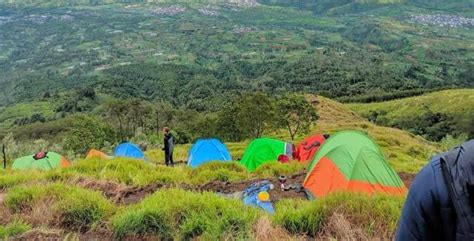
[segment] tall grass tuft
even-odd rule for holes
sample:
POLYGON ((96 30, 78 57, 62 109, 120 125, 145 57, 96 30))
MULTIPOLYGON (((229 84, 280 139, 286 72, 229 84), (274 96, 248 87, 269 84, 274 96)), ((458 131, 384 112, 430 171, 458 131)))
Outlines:
POLYGON ((289 232, 293 234, 302 234, 314 237, 318 234, 325 223, 332 214, 337 213, 342 215, 350 221, 353 225, 362 229, 368 237, 389 237, 394 233, 400 214, 404 199, 403 197, 396 197, 381 195, 368 196, 363 194, 345 193, 338 193, 313 201, 284 200, 276 204, 276 214, 273 218, 274 223, 282 226, 289 232))
MULTIPOLYGON (((58 225, 65 228, 80 231, 85 231, 94 227, 101 221, 113 214, 114 210, 113 204, 102 196, 99 192, 92 191, 76 187, 58 183, 45 186, 38 185, 17 187, 13 188, 8 194, 5 199, 5 205, 14 212, 39 213, 43 214, 47 213, 51 217, 42 217, 46 220, 50 220, 52 225, 58 225), (35 208, 48 208, 42 212, 36 212, 35 208)), ((34 219, 39 217, 30 217, 34 219)))
POLYGON ((0 225, 0 239, 10 240, 9 239, 9 237, 12 237, 16 235, 24 233, 29 230, 31 229, 30 225, 22 221, 21 221, 16 220, 11 223, 5 226, 0 225))
POLYGON ((255 174, 260 177, 263 178, 273 177, 277 177, 281 175, 289 175, 302 171, 306 168, 306 165, 301 163, 297 161, 292 161, 289 163, 285 164, 278 162, 269 162, 262 165, 257 168, 254 173, 255 174))
POLYGON ((244 206, 239 200, 226 199, 218 196, 212 193, 197 193, 189 192, 179 189, 170 189, 159 191, 145 199, 141 203, 131 206, 116 214, 112 220, 112 228, 117 238, 122 238, 126 236, 138 236, 148 234, 153 234, 158 236, 163 239, 183 239, 187 240, 200 237, 206 240, 215 240, 225 237, 237 239, 244 239, 250 237, 251 226, 257 216, 257 210, 244 206))

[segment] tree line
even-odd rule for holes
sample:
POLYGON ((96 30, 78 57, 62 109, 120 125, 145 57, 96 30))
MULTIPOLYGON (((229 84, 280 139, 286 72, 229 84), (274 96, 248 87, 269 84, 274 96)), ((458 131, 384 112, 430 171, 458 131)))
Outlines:
POLYGON ((177 107, 168 102, 162 101, 152 102, 138 99, 124 100, 114 100, 105 104, 102 116, 81 115, 77 117, 72 126, 65 136, 65 148, 72 151, 82 153, 91 148, 101 149, 107 143, 113 143, 128 140, 136 140, 139 135, 145 146, 161 143, 161 130, 165 127, 170 127, 178 143, 189 143, 199 138, 207 138, 214 137, 226 141, 240 141, 252 138, 259 138, 266 134, 277 131, 286 131, 292 140, 298 135, 308 133, 319 117, 315 108, 305 95, 297 94, 287 94, 274 98, 262 92, 248 92, 232 98, 222 109, 215 112, 209 112, 205 113, 181 107, 177 107))

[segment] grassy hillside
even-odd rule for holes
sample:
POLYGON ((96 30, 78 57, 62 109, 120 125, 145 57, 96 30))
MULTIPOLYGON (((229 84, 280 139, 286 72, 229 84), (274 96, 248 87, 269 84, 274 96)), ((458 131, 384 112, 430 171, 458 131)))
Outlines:
MULTIPOLYGON (((0 237, 43 238, 73 238, 86 239, 92 237, 100 239, 113 238, 117 239, 136 238, 171 238, 178 239, 197 238, 208 240, 225 237, 229 239, 277 240, 333 239, 350 240, 389 239, 393 236, 403 203, 404 197, 377 195, 371 197, 355 194, 336 194, 313 201, 304 200, 304 195, 292 191, 282 192, 277 189, 269 191, 277 213, 270 216, 263 211, 245 206, 237 199, 229 198, 233 192, 240 191, 255 180, 267 179, 278 185, 277 176, 284 175, 290 177, 290 183, 300 183, 304 178, 305 165, 295 162, 289 164, 271 163, 260 167, 252 174, 237 163, 212 163, 193 169, 183 165, 191 144, 176 146, 175 157, 179 164, 174 167, 163 166, 163 153, 160 149, 152 148, 146 152, 149 163, 121 158, 109 160, 75 160, 71 168, 45 172, 0 170, 0 214, 4 217, 0 222, 0 237), (224 192, 226 198, 215 192, 224 192)), ((438 145, 397 129, 378 126, 369 122, 341 103, 322 97, 308 96, 321 117, 311 133, 333 133, 340 130, 354 129, 365 132, 380 145, 391 165, 399 172, 417 172, 430 156, 440 151, 438 145)), ((241 157, 248 142, 226 143, 234 159, 241 157)), ((278 132, 268 136, 289 141, 288 133, 278 132)), ((298 135, 296 143, 307 135, 298 135)))
MULTIPOLYGON (((437 143, 431 142, 407 132, 398 129, 378 126, 368 121, 351 110, 345 105, 323 97, 317 97, 318 103, 314 105, 317 108, 320 118, 310 134, 333 133, 343 130, 358 130, 364 132, 375 140, 380 146, 389 162, 397 171, 402 172, 416 173, 435 154, 440 152, 441 148, 437 143)), ((236 143, 226 143, 231 153, 234 160, 241 158, 249 141, 236 143)), ((164 164, 164 156, 162 150, 151 150, 146 153, 147 157, 155 163, 160 164, 164 164)), ((186 161, 189 149, 192 145, 179 145, 176 150, 176 160, 186 161)), ((268 135, 270 137, 290 141, 289 135, 285 132, 281 132, 268 135)), ((308 135, 300 135, 295 138, 295 144, 296 144, 308 135)))
POLYGON ((399 127, 414 131, 416 131, 416 126, 409 126, 410 123, 417 123, 417 119, 423 121, 428 112, 438 114, 448 119, 444 120, 449 123, 456 131, 452 132, 459 134, 463 133, 472 134, 472 122, 474 119, 474 89, 461 89, 459 90, 448 90, 430 93, 419 96, 384 102, 363 104, 348 104, 349 107, 364 117, 371 118, 373 122, 383 125, 399 127))

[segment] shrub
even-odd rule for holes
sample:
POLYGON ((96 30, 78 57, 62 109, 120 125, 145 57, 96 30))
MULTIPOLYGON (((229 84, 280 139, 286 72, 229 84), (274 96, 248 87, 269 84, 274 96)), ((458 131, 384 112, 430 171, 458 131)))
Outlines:
MULTIPOLYGON (((84 231, 94 227, 99 221, 113 214, 113 205, 98 192, 92 191, 77 187, 69 186, 62 184, 52 184, 45 186, 39 186, 15 187, 9 192, 5 200, 5 205, 14 212, 28 212, 34 209, 36 205, 47 199, 51 203, 48 211, 59 221, 58 225, 74 230, 84 231)), ((44 217, 46 221, 48 219, 44 217)))
POLYGON ((390 237, 395 230, 403 203, 404 197, 394 197, 383 195, 375 195, 371 197, 363 194, 345 193, 337 193, 312 202, 306 201, 285 200, 276 204, 276 214, 273 218, 274 223, 282 226, 291 233, 296 234, 305 234, 314 237, 320 230, 322 226, 330 215, 337 212, 345 216, 352 223, 362 228, 369 237, 377 236, 378 237, 390 237))
POLYGON ((121 238, 127 235, 136 235, 153 234, 165 239, 184 239, 188 240, 193 238, 200 237, 211 240, 216 240, 223 237, 239 239, 249 238, 251 226, 257 215, 257 210, 244 206, 239 200, 232 200, 219 197, 211 193, 197 193, 189 192, 178 189, 160 190, 140 203, 125 209, 112 218, 112 225, 115 236, 121 238))

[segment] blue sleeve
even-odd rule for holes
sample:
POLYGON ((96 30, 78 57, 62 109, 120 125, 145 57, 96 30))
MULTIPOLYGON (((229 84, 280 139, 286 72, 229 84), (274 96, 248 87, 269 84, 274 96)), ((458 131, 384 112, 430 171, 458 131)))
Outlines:
POLYGON ((436 221, 436 216, 438 203, 437 182, 435 172, 431 164, 426 165, 416 177, 411 187, 406 200, 404 206, 396 234, 396 240, 399 241, 422 240, 427 240, 433 230, 430 230, 431 225, 436 221))

